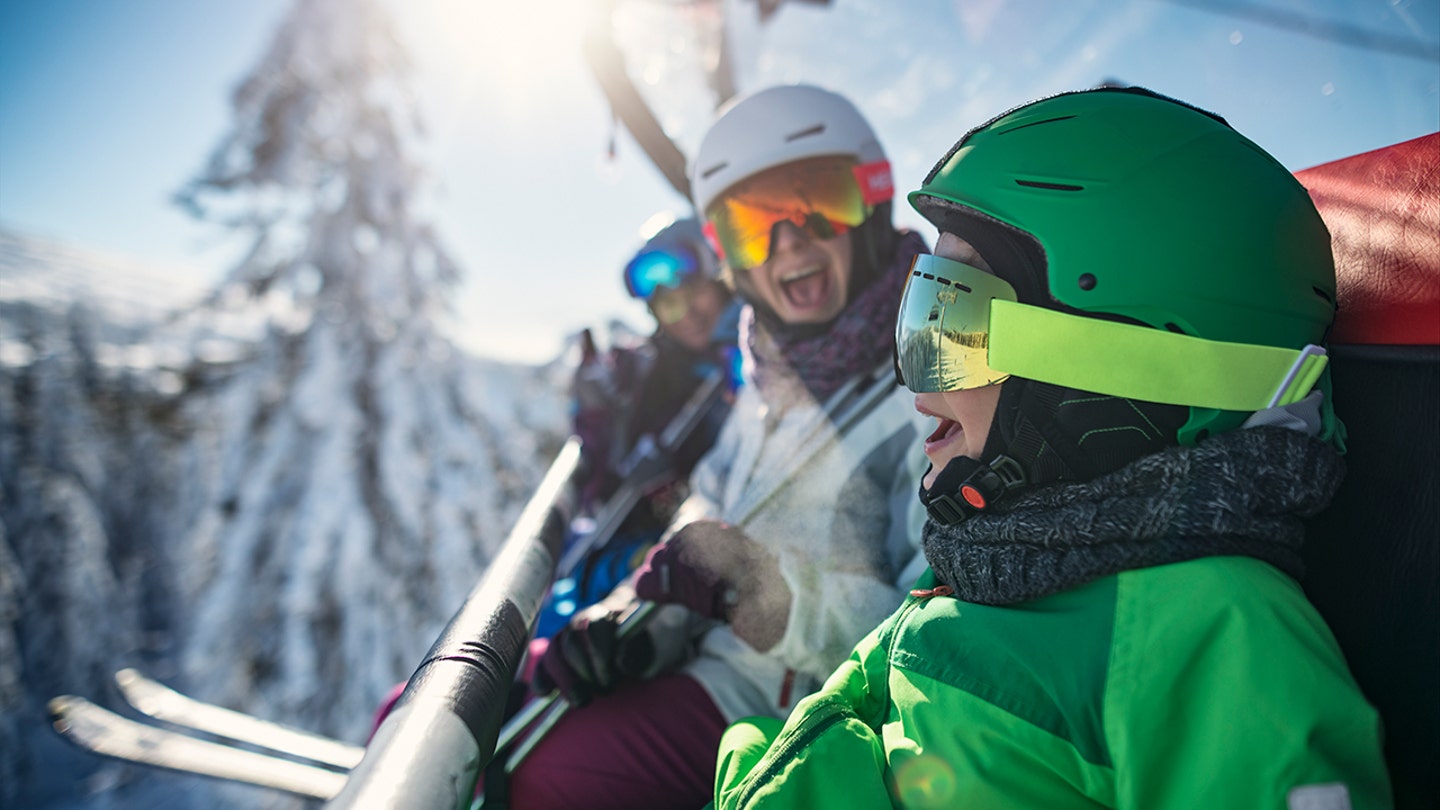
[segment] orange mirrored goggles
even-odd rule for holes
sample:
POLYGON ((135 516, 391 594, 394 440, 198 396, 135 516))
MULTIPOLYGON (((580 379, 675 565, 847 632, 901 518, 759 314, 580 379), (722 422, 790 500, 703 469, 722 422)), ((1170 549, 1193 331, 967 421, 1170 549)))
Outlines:
POLYGON ((705 212, 705 233, 717 251, 732 270, 750 270, 769 259, 776 226, 787 221, 813 239, 832 239, 865 222, 877 203, 891 199, 893 188, 889 164, 885 160, 863 165, 850 156, 830 156, 802 160, 772 168, 735 185, 713 201, 705 212))

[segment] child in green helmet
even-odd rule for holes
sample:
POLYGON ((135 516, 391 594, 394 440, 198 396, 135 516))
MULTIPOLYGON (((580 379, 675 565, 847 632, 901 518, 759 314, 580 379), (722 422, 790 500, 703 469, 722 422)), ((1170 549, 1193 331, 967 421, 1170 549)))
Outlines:
POLYGON ((922 538, 929 567, 907 599, 785 723, 764 719, 734 724, 723 739, 715 797, 717 807, 1255 808, 1335 810, 1391 806, 1377 714, 1361 695, 1330 632, 1297 584, 1303 518, 1323 509, 1340 483, 1343 430, 1328 407, 1323 342, 1334 312, 1335 286, 1328 234, 1304 189, 1275 160, 1214 115, 1143 90, 1110 88, 1054 96, 1010 111, 970 132, 941 160, 909 202, 941 231, 934 255, 915 259, 896 322, 896 373, 938 425, 924 443, 931 466, 919 493, 930 514, 922 538))

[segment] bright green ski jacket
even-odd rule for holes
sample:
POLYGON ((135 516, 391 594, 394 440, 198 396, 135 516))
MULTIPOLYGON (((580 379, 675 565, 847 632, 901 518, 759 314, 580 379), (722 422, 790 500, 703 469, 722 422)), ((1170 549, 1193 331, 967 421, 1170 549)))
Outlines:
POLYGON ((1390 807, 1391 799, 1380 747, 1379 719, 1358 691, 1331 633, 1293 580, 1266 563, 1243 557, 1214 557, 1130 571, 1031 602, 995 607, 924 594, 935 582, 928 570, 902 607, 862 642, 819 692, 800 703, 786 724, 763 718, 732 725, 721 746, 715 805, 720 810, 743 808, 1119 808, 1130 810, 1185 808, 1304 810, 1390 807))

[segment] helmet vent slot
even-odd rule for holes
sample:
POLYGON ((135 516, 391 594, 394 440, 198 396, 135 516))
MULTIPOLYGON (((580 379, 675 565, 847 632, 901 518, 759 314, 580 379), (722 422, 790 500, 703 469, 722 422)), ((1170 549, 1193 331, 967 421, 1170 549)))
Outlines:
POLYGON ((825 124, 821 123, 813 126, 790 134, 784 138, 787 143, 796 141, 803 138, 823 133, 826 128, 825 124))
POLYGON ((1084 190, 1083 186, 1068 184, 1053 183, 1015 179, 1016 184, 1024 187, 1071 192, 1084 190))
POLYGON ((717 173, 726 169, 729 165, 728 160, 715 165, 705 170, 701 174, 702 178, 707 179, 717 173))

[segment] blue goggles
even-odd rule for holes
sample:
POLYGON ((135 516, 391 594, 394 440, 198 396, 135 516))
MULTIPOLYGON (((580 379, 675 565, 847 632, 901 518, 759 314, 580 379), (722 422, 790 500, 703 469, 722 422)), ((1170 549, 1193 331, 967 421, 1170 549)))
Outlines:
POLYGON ((660 287, 678 288, 700 270, 699 259, 692 251, 683 248, 641 251, 624 267, 624 278, 628 292, 635 298, 649 301, 660 287))

